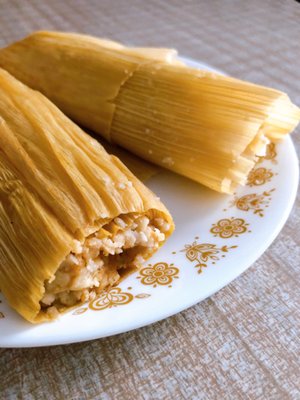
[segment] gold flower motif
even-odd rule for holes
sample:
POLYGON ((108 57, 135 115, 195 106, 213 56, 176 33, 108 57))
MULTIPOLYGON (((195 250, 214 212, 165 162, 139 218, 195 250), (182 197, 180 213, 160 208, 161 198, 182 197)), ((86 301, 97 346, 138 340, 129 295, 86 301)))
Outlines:
POLYGON ((152 294, 145 293, 142 293, 135 295, 135 298, 141 299, 150 297, 151 295, 152 294))
POLYGON ((263 167, 253 169, 248 176, 247 185, 251 187, 254 186, 259 186, 265 184, 265 183, 270 181, 274 174, 273 173, 270 169, 263 168, 263 167))
POLYGON ((253 210, 254 214, 256 214, 263 218, 264 214, 264 208, 268 207, 271 199, 271 193, 276 189, 273 189, 269 191, 265 191, 261 194, 254 194, 256 193, 245 195, 239 198, 235 197, 231 205, 232 206, 236 206, 239 210, 246 211, 253 210))
POLYGON ((131 294, 126 292, 122 292, 122 290, 118 287, 113 287, 104 292, 99 296, 95 299, 89 303, 89 308, 93 310, 103 310, 109 308, 115 307, 120 305, 124 305, 130 303, 134 298, 135 297, 131 294))
MULTIPOLYGON (((226 253, 230 249, 238 247, 236 246, 223 246, 219 248, 216 245, 208 243, 204 243, 198 244, 196 240, 191 244, 185 245, 185 248, 180 252, 185 252, 187 257, 189 261, 193 262, 194 261, 198 261, 194 268, 198 268, 198 273, 202 273, 202 268, 208 267, 207 266, 208 261, 212 260, 212 264, 216 264, 214 263, 221 258, 218 254, 222 252, 226 253)), ((221 257, 225 257, 225 255, 221 255, 221 257)))
MULTIPOLYGON (((103 293, 95 299, 89 302, 88 307, 81 307, 75 310, 71 315, 80 315, 86 312, 89 308, 92 310, 97 311, 118 306, 127 304, 131 302, 135 298, 139 299, 143 299, 147 298, 151 296, 151 294, 145 293, 140 293, 136 295, 131 294, 126 292, 122 292, 121 288, 115 287, 111 288, 103 293)), ((131 287, 127 289, 132 289, 131 287)), ((1 312, 0 317, 1 319, 1 312)))
POLYGON ((233 236, 237 237, 241 234, 247 232, 247 226, 250 225, 246 223, 244 219, 238 218, 231 218, 229 219, 223 219, 219 220, 216 224, 213 224, 211 230, 210 228, 210 232, 215 235, 213 236, 218 236, 221 238, 225 239, 230 238, 233 236))
POLYGON ((86 312, 88 309, 87 307, 81 307, 83 308, 79 308, 75 310, 72 314, 73 315, 80 315, 86 312))
POLYGON ((149 266, 144 268, 139 271, 140 275, 136 279, 141 279, 141 283, 145 285, 152 285, 153 287, 157 287, 157 285, 165 286, 171 284, 174 278, 178 278, 179 269, 173 266, 175 264, 168 264, 164 262, 160 262, 153 265, 149 264, 149 266))
POLYGON ((277 154, 276 149, 276 147, 274 143, 269 143, 266 148, 266 152, 265 156, 262 156, 258 158, 257 164, 261 163, 265 160, 269 160, 273 163, 275 164, 277 163, 276 158, 277 154))

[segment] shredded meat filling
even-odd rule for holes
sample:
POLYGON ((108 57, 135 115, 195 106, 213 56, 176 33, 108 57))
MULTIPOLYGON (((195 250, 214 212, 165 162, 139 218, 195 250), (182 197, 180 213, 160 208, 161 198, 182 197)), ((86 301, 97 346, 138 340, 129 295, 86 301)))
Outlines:
POLYGON ((121 270, 137 267, 158 247, 165 238, 165 233, 171 227, 161 218, 156 218, 151 221, 145 216, 119 216, 93 234, 87 237, 83 243, 75 240, 73 250, 62 263, 53 278, 45 283, 45 293, 41 301, 42 310, 56 314, 61 306, 72 306, 77 303, 92 300, 100 292, 116 283, 120 278, 121 270))

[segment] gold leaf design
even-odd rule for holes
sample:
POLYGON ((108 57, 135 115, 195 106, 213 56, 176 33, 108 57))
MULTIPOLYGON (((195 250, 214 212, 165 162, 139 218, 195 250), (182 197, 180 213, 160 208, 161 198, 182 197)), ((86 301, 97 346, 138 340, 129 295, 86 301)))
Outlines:
POLYGON ((178 278, 179 270, 178 268, 173 266, 175 264, 169 264, 164 262, 160 262, 153 265, 149 264, 149 266, 141 269, 139 272, 140 275, 136 279, 140 279, 142 284, 146 285, 150 285, 157 288, 157 285, 163 286, 170 285, 174 278, 178 278))
POLYGON ((270 169, 267 169, 263 167, 258 167, 260 168, 255 168, 250 172, 248 176, 247 185, 251 187, 254 186, 260 186, 270 181, 274 174, 270 169))
POLYGON ((122 292, 121 288, 117 287, 114 287, 104 292, 99 296, 95 299, 89 303, 89 308, 96 311, 114 307, 127 304, 131 302, 134 298, 134 296, 130 293, 126 292, 122 292))
POLYGON ((1 311, 0 313, 0 319, 6 318, 5 317, 5 316, 1 311))
POLYGON ((151 294, 145 293, 141 293, 134 296, 139 299, 147 298, 151 296, 151 294))
POLYGON ((88 309, 87 307, 81 307, 83 308, 79 308, 75 310, 72 314, 73 315, 80 315, 86 312, 88 309))
POLYGON ((250 211, 252 210, 254 214, 256 214, 263 218, 264 214, 264 208, 268 207, 271 199, 271 193, 276 189, 273 189, 269 191, 264 191, 264 192, 260 194, 256 194, 254 193, 245 195, 241 197, 235 197, 232 202, 230 206, 236 206, 239 210, 246 211, 250 211))
MULTIPOLYGON (((191 244, 187 244, 184 249, 181 250, 181 252, 185 252, 187 259, 192 262, 196 261, 197 263, 194 268, 198 268, 198 273, 201 273, 203 268, 207 267, 209 260, 213 264, 220 259, 220 253, 226 253, 231 249, 238 247, 236 246, 227 246, 217 247, 217 245, 209 243, 204 243, 198 244, 196 240, 191 244)), ((225 255, 221 254, 221 257, 225 257, 225 255)))
POLYGON ((269 160, 273 163, 275 164, 277 163, 276 158, 277 154, 276 147, 274 143, 269 143, 266 148, 266 152, 265 156, 258 157, 258 159, 257 164, 261 163, 265 160, 269 160))
POLYGON ((232 218, 228 219, 222 219, 217 222, 218 223, 213 224, 211 229, 210 230, 210 231, 215 237, 218 236, 221 238, 226 239, 230 238, 234 236, 237 237, 242 234, 248 231, 248 228, 246 228, 250 225, 246 223, 244 219, 238 218, 232 218))

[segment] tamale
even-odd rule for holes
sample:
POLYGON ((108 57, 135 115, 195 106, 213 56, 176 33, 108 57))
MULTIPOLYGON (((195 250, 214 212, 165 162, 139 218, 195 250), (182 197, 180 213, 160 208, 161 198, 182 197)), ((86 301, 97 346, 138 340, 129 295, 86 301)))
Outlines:
POLYGON ((82 35, 53 32, 37 32, 20 41, 0 50, 0 65, 28 85, 44 93, 71 118, 144 159, 190 178, 220 192, 232 193, 237 185, 245 183, 248 174, 259 156, 263 155, 268 142, 281 139, 295 128, 300 119, 300 109, 292 104, 287 95, 279 91, 217 74, 188 67, 177 61, 175 50, 129 48, 113 42, 82 35))
POLYGON ((135 177, 116 156, 109 155, 97 141, 86 134, 41 94, 28 88, 5 71, 0 68, 0 275, 1 289, 9 304, 28 321, 35 323, 52 319, 68 308, 93 298, 104 289, 115 284, 130 270, 149 257, 163 244, 174 228, 171 216, 160 200, 135 177))

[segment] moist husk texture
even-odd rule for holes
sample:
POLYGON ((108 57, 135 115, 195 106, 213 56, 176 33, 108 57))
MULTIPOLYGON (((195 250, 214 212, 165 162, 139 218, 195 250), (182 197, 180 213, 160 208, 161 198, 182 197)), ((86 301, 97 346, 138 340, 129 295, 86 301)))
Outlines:
POLYGON ((26 84, 43 92, 67 114, 76 121, 144 159, 190 178, 220 192, 232 193, 237 185, 244 183, 258 156, 263 154, 268 141, 280 140, 296 126, 300 118, 300 110, 291 103, 287 95, 279 91, 213 73, 190 68, 177 61, 175 51, 167 49, 146 49, 125 47, 118 43, 82 35, 56 32, 37 32, 21 41, 0 50, 0 66, 8 70, 26 84))
POLYGON ((108 154, 98 142, 86 134, 63 114, 47 99, 41 94, 30 89, 0 68, 0 261, 0 274, 1 290, 11 306, 30 322, 39 322, 51 318, 40 310, 40 301, 45 291, 44 282, 52 278, 62 262, 72 249, 75 239, 81 241, 117 216, 131 213, 156 217, 161 217, 171 225, 166 237, 171 233, 174 227, 171 216, 159 199, 138 180, 124 165, 119 159, 108 154))
POLYGON ((97 139, 109 154, 112 154, 118 157, 128 168, 135 176, 143 182, 145 182, 152 177, 153 177, 163 170, 159 166, 149 162, 137 156, 123 148, 115 144, 113 144, 102 138, 98 135, 96 135, 90 131, 89 134, 95 137, 97 136, 97 139))

